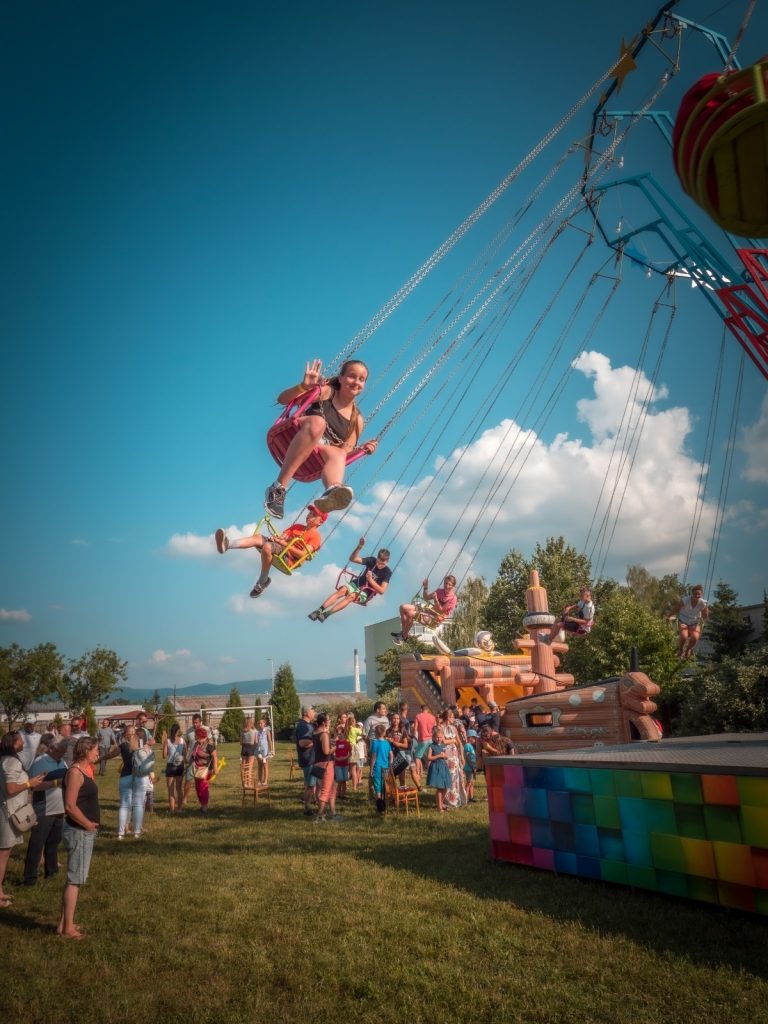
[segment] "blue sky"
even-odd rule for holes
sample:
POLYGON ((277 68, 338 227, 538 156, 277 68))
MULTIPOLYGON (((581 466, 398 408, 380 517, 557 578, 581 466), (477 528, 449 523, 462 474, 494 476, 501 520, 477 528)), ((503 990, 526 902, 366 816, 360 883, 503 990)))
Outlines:
MULTIPOLYGON (((558 357, 557 339, 595 271, 614 272, 608 248, 594 244, 493 404, 493 387, 571 268, 585 234, 568 227, 500 327, 481 371, 456 351, 388 432, 379 452, 349 479, 361 496, 313 564, 293 579, 278 578, 258 603, 247 596, 258 566, 253 553, 215 554, 211 535, 218 525, 242 533, 259 518, 264 488, 275 475, 263 442, 279 389, 299 379, 306 358, 331 359, 610 65, 657 5, 606 1, 526 7, 488 0, 470 5, 430 1, 417 4, 95 3, 17 5, 7 16, 2 65, 7 153, 0 173, 6 242, 2 255, 4 498, 0 512, 0 643, 55 641, 67 656, 103 643, 130 661, 130 685, 141 687, 260 677, 286 659, 301 678, 349 673, 366 623, 393 614, 426 574, 471 567, 491 581, 503 553, 561 534, 584 547, 614 445, 660 280, 630 266, 598 330, 589 329, 610 284, 598 279, 558 357), (361 532, 375 545, 390 542, 398 567, 387 597, 318 626, 305 616, 327 593, 361 532), (515 458, 519 427, 530 434, 531 450, 514 488, 510 478, 484 508, 495 469, 515 458), (590 340, 547 419, 539 418, 547 393, 585 337, 590 340), (539 395, 538 372, 551 373, 539 395)), ((669 345, 657 379, 649 380, 663 332, 662 309, 650 331, 649 358, 630 412, 645 428, 603 572, 622 578, 629 561, 664 572, 682 570, 707 430, 722 324, 697 292, 681 281, 669 345)), ((413 359, 446 306, 417 338, 418 326, 458 282, 565 150, 589 132, 591 100, 476 227, 360 351, 372 370, 362 412, 372 411, 413 359), (414 337, 396 366, 388 363, 414 337)), ((764 381, 750 363, 745 373, 738 443, 715 570, 749 602, 760 601, 766 580, 768 406, 764 381)), ((636 127, 621 149, 626 174, 650 170, 732 260, 725 238, 680 195, 663 142, 648 125, 636 127)), ((704 578, 740 351, 729 338, 710 488, 690 576, 704 578)), ((498 257, 505 260, 580 174, 579 147, 498 257)), ((686 39, 686 60, 660 107, 674 110, 685 85, 716 65, 702 42, 686 39)), ((627 81, 621 102, 638 106, 656 85, 660 63, 649 58, 627 81)), ((691 2, 677 9, 735 38, 745 3, 727 4, 709 19, 691 2)), ((765 5, 758 5, 739 55, 743 64, 760 57, 768 31, 765 5)), ((370 424, 375 434, 436 359, 431 355, 370 424)), ((639 214, 628 197, 606 215, 631 224, 639 214)), ((296 514, 315 491, 299 484, 288 499, 296 514)))

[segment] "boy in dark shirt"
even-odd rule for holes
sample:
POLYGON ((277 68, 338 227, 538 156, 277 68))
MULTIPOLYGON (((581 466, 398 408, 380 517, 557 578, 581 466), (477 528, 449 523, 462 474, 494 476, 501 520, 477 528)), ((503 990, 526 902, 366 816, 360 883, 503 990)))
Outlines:
POLYGON ((321 607, 310 613, 308 617, 314 621, 324 622, 330 615, 338 613, 352 603, 365 605, 376 596, 385 593, 393 572, 388 566, 390 553, 387 549, 381 548, 376 557, 369 556, 362 558, 360 553, 365 543, 365 538, 361 537, 356 547, 350 556, 350 561, 365 567, 357 578, 341 586, 322 603, 321 607))

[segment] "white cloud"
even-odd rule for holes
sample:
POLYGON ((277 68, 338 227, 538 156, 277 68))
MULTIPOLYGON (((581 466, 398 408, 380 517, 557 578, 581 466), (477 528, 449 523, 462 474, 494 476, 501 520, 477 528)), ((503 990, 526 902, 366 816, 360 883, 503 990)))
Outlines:
POLYGON ((340 570, 340 566, 330 563, 319 567, 319 571, 310 573, 304 568, 300 575, 295 574, 289 577, 273 572, 269 588, 257 599, 250 598, 248 591, 232 595, 227 603, 231 611, 238 615, 255 615, 261 618, 306 616, 311 609, 317 606, 334 591, 340 570))
MULTIPOLYGON (((627 564, 639 562, 658 574, 683 569, 702 468, 686 449, 691 429, 691 414, 685 407, 658 408, 668 394, 665 386, 652 387, 647 377, 641 376, 629 402, 635 370, 627 367, 612 368, 607 356, 593 352, 583 354, 575 365, 593 384, 594 397, 578 402, 579 419, 588 427, 588 437, 579 440, 560 433, 549 443, 510 418, 488 429, 465 450, 460 448, 435 463, 436 478, 426 477, 410 488, 397 487, 386 503, 386 510, 402 505, 389 524, 390 515, 379 516, 378 528, 385 536, 367 538, 372 549, 380 540, 392 542, 395 559, 409 541, 407 574, 418 581, 436 562, 433 579, 455 562, 461 576, 488 529, 488 535, 471 569, 493 579, 501 557, 513 546, 527 555, 548 537, 562 535, 576 548, 590 553, 609 501, 613 498, 607 537, 610 533, 620 504, 621 510, 604 573, 623 578, 627 564), (627 433, 639 441, 634 460, 620 457, 627 433), (587 539, 601 492, 601 505, 587 545, 587 539), (439 501, 429 509, 440 487, 439 501)), ((362 534, 393 485, 382 480, 372 487, 366 504, 358 502, 346 522, 362 534)), ((707 549, 716 511, 710 502, 703 508, 696 543, 698 553, 707 549)))
MULTIPOLYGON (((208 559, 220 557, 215 544, 214 533, 199 535, 192 532, 173 534, 163 550, 167 554, 173 557, 184 558, 203 558, 208 559)), ((236 539, 253 534, 257 524, 253 523, 240 527, 233 525, 225 528, 225 532, 230 539, 236 539)), ((227 564, 231 564, 228 557, 222 560, 227 564)), ((234 567, 240 567, 233 558, 234 567)))
POLYGON ((71 544, 77 546, 84 546, 82 547, 90 546, 90 542, 83 538, 77 538, 71 539, 71 544))
MULTIPOLYGON (((591 383, 593 395, 576 403, 584 437, 560 433, 549 441, 509 418, 485 430, 468 448, 460 447, 436 458, 432 472, 409 486, 378 479, 347 513, 343 527, 351 536, 367 536, 365 554, 386 543, 393 548, 393 566, 404 556, 398 575, 419 582, 428 571, 434 580, 451 565, 460 577, 468 568, 492 580, 503 555, 514 547, 528 555, 549 537, 564 536, 569 543, 593 557, 593 569, 623 580, 627 564, 640 563, 656 574, 683 571, 703 468, 689 450, 693 416, 687 407, 668 405, 668 390, 627 366, 613 367, 608 357, 598 352, 585 352, 573 366, 591 383), (610 506, 606 529, 600 527, 610 506), (610 543, 595 543, 603 535, 610 543), (607 545, 610 557, 602 561, 607 545)), ((257 600, 249 599, 247 587, 227 603, 234 614, 266 618, 303 614, 332 591, 339 570, 337 566, 314 567, 301 572, 300 581, 274 575, 269 591, 257 600)), ((768 478, 768 444, 768 398, 758 424, 744 432, 753 480, 768 478)), ((176 534, 166 550, 180 557, 213 557, 216 553, 213 535, 176 534)), ((693 558, 708 550, 716 513, 714 497, 702 509, 693 558)), ((728 524, 748 521, 748 509, 740 503, 726 510, 728 524)), ((253 572, 254 562, 234 555, 230 562, 253 572)), ((764 528, 766 517, 754 511, 750 529, 764 528)), ((228 529, 232 537, 252 533, 253 525, 228 529)), ((396 614, 396 602, 387 594, 385 613, 396 614)))
POLYGON ((147 663, 148 666, 172 673, 184 673, 204 670, 207 666, 203 661, 193 658, 191 650, 184 648, 171 652, 159 648, 153 652, 147 663))
POLYGON ((238 664, 238 659, 233 656, 229 655, 224 655, 219 658, 220 663, 227 665, 234 664, 238 664))
POLYGON ((30 622, 32 617, 26 609, 11 610, 3 608, 0 608, 0 621, 19 622, 30 622))
POLYGON ((744 429, 739 447, 746 453, 746 465, 742 474, 746 480, 758 483, 768 483, 768 393, 763 399, 758 420, 753 424, 744 429))

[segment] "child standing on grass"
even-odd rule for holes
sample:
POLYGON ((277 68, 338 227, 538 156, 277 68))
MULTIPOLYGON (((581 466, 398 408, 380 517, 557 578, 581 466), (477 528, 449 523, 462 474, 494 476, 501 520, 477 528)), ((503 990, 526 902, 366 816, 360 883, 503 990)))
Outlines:
POLYGON ((335 778, 337 785, 337 799, 346 799, 347 784, 350 777, 350 759, 352 748, 346 733, 346 728, 344 724, 340 724, 336 727, 334 752, 335 762, 335 778))
POLYGON ((436 789, 436 800, 437 810, 441 813, 445 812, 444 800, 447 792, 451 786, 451 777, 447 762, 448 756, 447 749, 441 727, 437 726, 433 730, 431 744, 427 751, 428 772, 427 779, 427 784, 436 789))
POLYGON ((269 759, 274 756, 274 751, 272 733, 265 718, 261 718, 258 722, 258 726, 255 745, 258 768, 258 784, 262 786, 268 786, 269 782, 269 759))
POLYGON ((370 770, 371 782, 376 801, 377 813, 383 813, 385 809, 384 790, 384 781, 385 773, 390 770, 393 758, 392 747, 389 741, 384 738, 387 727, 383 724, 375 725, 374 736, 370 748, 371 765, 370 770))
POLYGON ((475 802, 474 791, 475 778, 476 774, 477 758, 475 747, 469 737, 464 745, 464 769, 468 802, 475 802))
POLYGON ((353 793, 357 790, 361 782, 362 774, 366 756, 366 747, 362 728, 357 722, 354 714, 349 714, 345 728, 347 738, 350 744, 350 775, 353 793))

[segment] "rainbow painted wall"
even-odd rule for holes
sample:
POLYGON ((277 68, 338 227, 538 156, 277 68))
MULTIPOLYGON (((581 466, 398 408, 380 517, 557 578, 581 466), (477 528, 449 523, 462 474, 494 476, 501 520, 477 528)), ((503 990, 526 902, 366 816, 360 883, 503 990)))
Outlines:
MULTIPOLYGON (((768 915, 768 773, 752 768, 741 770, 710 764, 686 771, 684 765, 660 767, 643 763, 574 763, 572 750, 561 754, 561 764, 553 754, 488 759, 486 766, 492 856, 498 860, 686 897, 768 915)), ((641 746, 663 748, 663 743, 641 746)))

